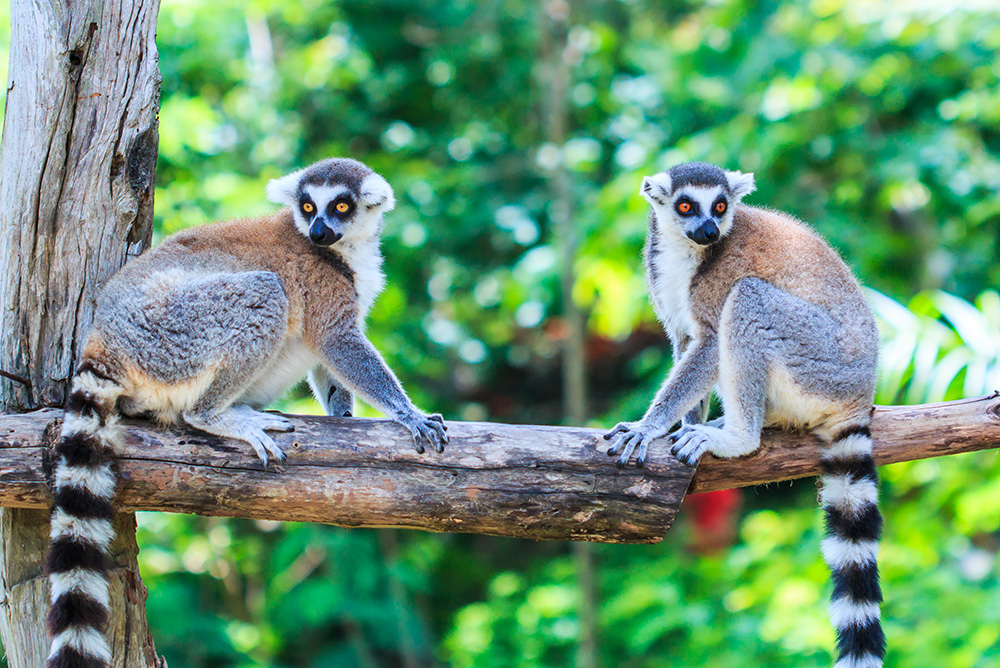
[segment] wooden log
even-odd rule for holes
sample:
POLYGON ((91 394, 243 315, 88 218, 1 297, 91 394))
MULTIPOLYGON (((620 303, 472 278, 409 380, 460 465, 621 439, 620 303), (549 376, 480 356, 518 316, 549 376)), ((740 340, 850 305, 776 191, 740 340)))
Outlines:
MULTIPOLYGON (((265 469, 246 444, 194 432, 155 429, 144 423, 127 422, 121 464, 125 482, 120 496, 121 508, 335 524, 347 527, 408 527, 441 532, 468 532, 538 539, 563 539, 608 542, 657 542, 664 536, 689 485, 694 470, 671 461, 666 465, 620 470, 599 450, 595 430, 461 422, 448 423, 451 443, 444 453, 417 454, 408 431, 388 420, 290 416, 297 431, 275 437, 289 457, 282 470, 265 469)), ((46 442, 46 428, 62 413, 46 410, 27 414, 0 416, 0 505, 41 508, 49 503, 49 490, 44 482, 52 445, 46 442)))
MULTIPOLYGON (((1000 393, 995 392, 991 395, 949 402, 906 406, 876 406, 871 428, 874 444, 874 455, 877 465, 882 465, 1000 447, 1000 393)), ((691 493, 761 484, 817 475, 820 471, 820 458, 824 446, 815 438, 787 432, 768 431, 763 439, 761 448, 749 457, 731 460, 708 458, 701 463, 692 483, 691 493)))
MULTIPOLYGON (((409 527, 431 531, 468 532, 538 539, 562 539, 607 542, 657 542, 664 536, 686 491, 698 492, 784 480, 818 474, 822 445, 811 437, 768 430, 758 453, 736 461, 705 457, 692 481, 692 470, 669 455, 665 441, 654 444, 646 469, 617 469, 605 453, 607 445, 598 429, 449 422, 451 443, 444 454, 416 454, 407 431, 387 420, 347 419, 291 416, 297 431, 276 436, 289 458, 282 471, 264 469, 246 445, 197 433, 126 422, 122 467, 125 482, 121 495, 122 508, 278 520, 319 522, 349 527, 409 527)), ((1000 397, 995 395, 939 404, 877 408, 872 427, 878 463, 883 464, 1000 447, 1000 397)), ((51 442, 45 431, 62 413, 46 410, 28 414, 0 416, 0 505, 27 508, 45 507, 51 502, 46 480, 51 442)))

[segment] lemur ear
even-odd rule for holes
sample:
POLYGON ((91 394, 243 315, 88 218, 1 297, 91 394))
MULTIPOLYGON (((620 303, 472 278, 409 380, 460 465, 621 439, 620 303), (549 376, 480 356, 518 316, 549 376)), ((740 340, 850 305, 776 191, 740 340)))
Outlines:
POLYGON ((666 172, 662 172, 655 175, 644 177, 640 193, 650 204, 657 204, 665 206, 673 189, 671 176, 666 172))
POLYGON ((372 173, 364 179, 361 185, 360 199, 365 202, 367 210, 372 210, 380 207, 384 213, 390 211, 395 207, 395 200, 393 190, 386 180, 380 175, 376 173, 372 173))
POLYGON ((282 204, 295 207, 297 203, 296 198, 297 191, 301 176, 304 170, 298 170, 282 177, 270 180, 266 187, 266 195, 268 200, 276 204, 282 204))
POLYGON ((727 171, 726 175, 730 191, 733 197, 741 198, 753 192, 756 188, 754 177, 753 173, 743 173, 739 171, 727 171))

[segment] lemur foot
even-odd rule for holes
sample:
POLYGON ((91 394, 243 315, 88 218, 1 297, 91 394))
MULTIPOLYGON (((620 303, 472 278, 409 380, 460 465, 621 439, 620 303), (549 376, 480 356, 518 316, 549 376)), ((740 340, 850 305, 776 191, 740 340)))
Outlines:
POLYGON ((696 467, 700 459, 707 450, 710 437, 705 432, 709 430, 718 432, 719 430, 703 425, 685 425, 671 436, 673 443, 670 449, 671 453, 679 460, 692 467, 696 467))
POLYGON ((625 466, 634 452, 636 456, 636 463, 637 467, 643 467, 647 460, 648 446, 651 441, 664 435, 667 431, 656 428, 651 429, 644 427, 638 422, 632 423, 624 422, 617 425, 603 436, 605 440, 615 439, 607 452, 608 456, 620 455, 616 461, 616 465, 620 468, 625 466))
POLYGON ((446 426, 443 421, 443 417, 439 414, 425 415, 417 413, 397 420, 411 432, 416 451, 421 454, 425 452, 424 441, 439 453, 443 452, 445 444, 449 442, 446 426))
POLYGON ((731 432, 715 427, 711 423, 704 425, 689 425, 680 429, 670 437, 674 443, 670 450, 677 458, 694 467, 703 454, 707 452, 717 457, 726 459, 744 456, 752 453, 759 448, 759 439, 753 439, 739 432, 731 432))
POLYGON ((241 440, 249 444, 266 468, 271 458, 279 465, 287 460, 286 455, 264 430, 286 432, 294 431, 292 423, 282 416, 256 411, 246 406, 236 406, 217 414, 209 414, 186 412, 182 416, 185 423, 193 427, 217 436, 241 440))
POLYGON ((294 425, 286 418, 278 413, 270 412, 259 412, 247 406, 236 406, 229 410, 237 412, 244 418, 253 423, 262 430, 288 433, 296 431, 294 425))

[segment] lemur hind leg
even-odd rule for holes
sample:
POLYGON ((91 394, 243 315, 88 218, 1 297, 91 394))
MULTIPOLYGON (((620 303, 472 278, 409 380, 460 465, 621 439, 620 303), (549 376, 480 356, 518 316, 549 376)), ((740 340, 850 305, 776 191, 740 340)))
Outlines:
POLYGON ((672 450, 677 457, 692 465, 705 451, 726 459, 751 454, 759 447, 761 430, 766 422, 814 428, 828 415, 837 414, 844 394, 850 394, 850 388, 829 387, 829 378, 851 376, 843 371, 850 366, 837 347, 838 329, 830 316, 820 308, 756 278, 747 278, 739 282, 728 299, 720 321, 720 357, 719 390, 724 410, 723 426, 694 425, 676 432, 672 450), (814 383, 815 378, 827 385, 814 383))
POLYGON ((128 336, 112 334, 119 345, 132 350, 131 359, 144 360, 139 370, 144 380, 136 385, 128 401, 169 421, 179 417, 188 425, 218 436, 247 441, 265 464, 271 456, 281 460, 285 457, 265 430, 290 431, 292 425, 282 417, 260 413, 246 406, 231 407, 257 375, 279 351, 287 327, 288 303, 278 276, 269 272, 198 274, 176 271, 152 275, 135 298, 136 326, 125 330, 133 333, 128 336))

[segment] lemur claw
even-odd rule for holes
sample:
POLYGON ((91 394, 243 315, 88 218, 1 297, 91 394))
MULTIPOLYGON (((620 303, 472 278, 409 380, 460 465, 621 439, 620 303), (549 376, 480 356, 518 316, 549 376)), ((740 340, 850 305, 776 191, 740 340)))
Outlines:
POLYGON ((674 444, 669 451, 680 461, 691 467, 696 467, 706 450, 706 444, 701 440, 687 438, 680 442, 674 444))
POLYGON ((442 416, 438 414, 424 416, 418 414, 411 419, 401 420, 402 424, 412 433, 415 448, 419 454, 423 454, 425 450, 423 441, 430 445, 433 450, 439 453, 444 452, 444 446, 449 442, 442 416))
POLYGON ((647 433, 638 429, 636 425, 628 423, 619 423, 616 427, 604 435, 606 440, 615 439, 607 451, 607 456, 614 456, 619 455, 615 463, 619 468, 623 468, 628 462, 633 453, 636 453, 636 466, 643 467, 646 462, 649 441, 656 437, 656 433, 647 433))

